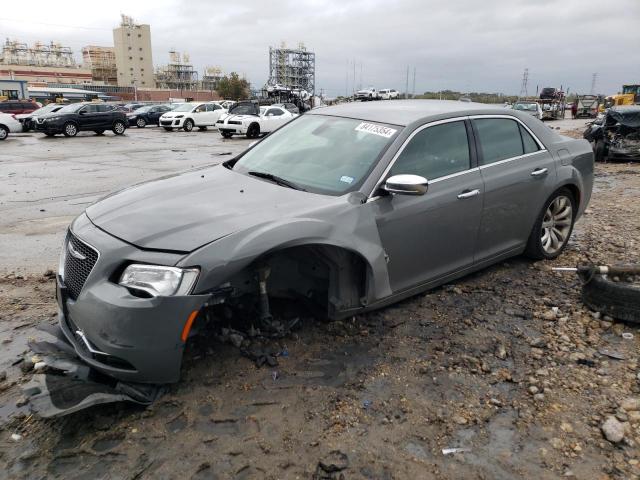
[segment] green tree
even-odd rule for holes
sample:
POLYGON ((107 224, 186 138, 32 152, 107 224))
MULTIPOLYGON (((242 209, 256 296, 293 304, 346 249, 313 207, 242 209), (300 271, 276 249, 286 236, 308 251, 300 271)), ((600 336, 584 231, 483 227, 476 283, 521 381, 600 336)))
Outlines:
POLYGON ((222 98, 232 100, 241 100, 249 98, 249 84, 247 80, 239 76, 236 72, 233 72, 221 78, 218 84, 217 91, 222 98))

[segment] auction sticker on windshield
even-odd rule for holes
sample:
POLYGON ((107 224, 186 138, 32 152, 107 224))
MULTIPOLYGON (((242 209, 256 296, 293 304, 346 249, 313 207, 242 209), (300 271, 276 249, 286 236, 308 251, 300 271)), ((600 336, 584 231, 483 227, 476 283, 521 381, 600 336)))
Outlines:
POLYGON ((388 138, 392 137, 398 130, 384 126, 366 122, 362 122, 354 129, 357 131, 368 133, 388 138))

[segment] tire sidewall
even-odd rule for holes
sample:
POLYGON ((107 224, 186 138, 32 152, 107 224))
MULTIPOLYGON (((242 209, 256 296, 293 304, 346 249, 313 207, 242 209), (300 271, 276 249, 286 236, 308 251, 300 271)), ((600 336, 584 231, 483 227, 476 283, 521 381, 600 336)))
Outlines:
POLYGON ((247 131, 247 138, 255 138, 259 137, 260 129, 258 125, 254 123, 250 125, 247 131))
POLYGON ((576 219, 577 209, 576 202, 572 193, 568 188, 563 187, 555 191, 546 201, 537 219, 530 236, 527 247, 526 254, 535 259, 541 259, 551 260, 556 258, 563 253, 571 237, 576 219), (547 210, 553 202, 559 196, 565 196, 570 200, 572 208, 572 219, 570 228, 565 242, 557 252, 553 254, 546 252, 542 246, 541 234, 542 224, 547 210))
POLYGON ((9 130, 8 128, 4 126, 0 126, 0 141, 1 141, 5 140, 8 136, 9 134, 9 130))
POLYGON ((138 118, 136 121, 136 125, 138 128, 142 128, 146 127, 146 123, 147 124, 144 118, 138 118))
POLYGON ((194 127, 194 123, 192 120, 188 119, 186 120, 185 121, 183 127, 184 131, 189 132, 191 132, 192 131, 194 127))
POLYGON ((113 133, 116 135, 121 135, 125 133, 126 127, 124 123, 124 122, 117 120, 119 121, 114 122, 113 127, 113 133), (119 133, 118 129, 118 125, 121 125, 122 127, 121 131, 119 133))

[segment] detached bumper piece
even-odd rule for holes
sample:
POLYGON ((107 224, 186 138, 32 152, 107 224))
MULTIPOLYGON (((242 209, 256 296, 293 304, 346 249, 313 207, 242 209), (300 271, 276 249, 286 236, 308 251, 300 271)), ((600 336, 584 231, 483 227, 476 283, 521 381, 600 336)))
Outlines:
POLYGON ((45 365, 44 369, 48 373, 34 375, 31 381, 22 387, 23 392, 29 400, 31 411, 38 416, 45 418, 61 417, 96 405, 126 401, 142 405, 149 405, 159 398, 163 392, 162 387, 155 385, 130 383, 115 380, 91 368, 77 357, 72 346, 59 328, 52 327, 46 340, 29 342, 29 346, 40 358, 45 365))

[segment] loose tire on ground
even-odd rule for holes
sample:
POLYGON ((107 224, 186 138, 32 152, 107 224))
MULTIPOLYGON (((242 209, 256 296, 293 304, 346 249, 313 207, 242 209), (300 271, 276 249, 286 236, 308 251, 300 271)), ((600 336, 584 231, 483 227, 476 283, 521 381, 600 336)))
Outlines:
POLYGON ((525 251, 525 255, 535 260, 553 259, 559 256, 565 248, 573 229, 577 208, 572 192, 566 188, 561 188, 552 194, 545 203, 536 221, 529 237, 525 251), (544 227, 543 224, 547 225, 551 222, 555 228, 555 221, 549 221, 548 216, 549 211, 556 200, 563 197, 567 199, 571 207, 570 218, 565 219, 570 223, 562 225, 564 233, 564 237, 558 249, 551 252, 546 250, 543 245, 544 232, 542 228, 547 229, 550 227, 544 227), (564 232, 565 226, 569 228, 564 232))
POLYGON ((78 132, 78 128, 76 124, 72 122, 68 122, 63 126, 63 131, 64 135, 68 137, 72 137, 76 136, 78 132))
POLYGON ((613 282, 605 276, 599 275, 592 275, 591 278, 587 278, 582 288, 582 300, 585 305, 593 310, 612 317, 619 320, 630 322, 640 323, 640 285, 623 282, 613 282))
POLYGON ((186 120, 185 121, 183 127, 184 131, 189 132, 191 132, 192 131, 194 127, 194 123, 192 120, 188 119, 186 120))
POLYGON ((123 121, 118 120, 114 122, 112 130, 115 135, 123 135, 126 129, 126 126, 123 121))

